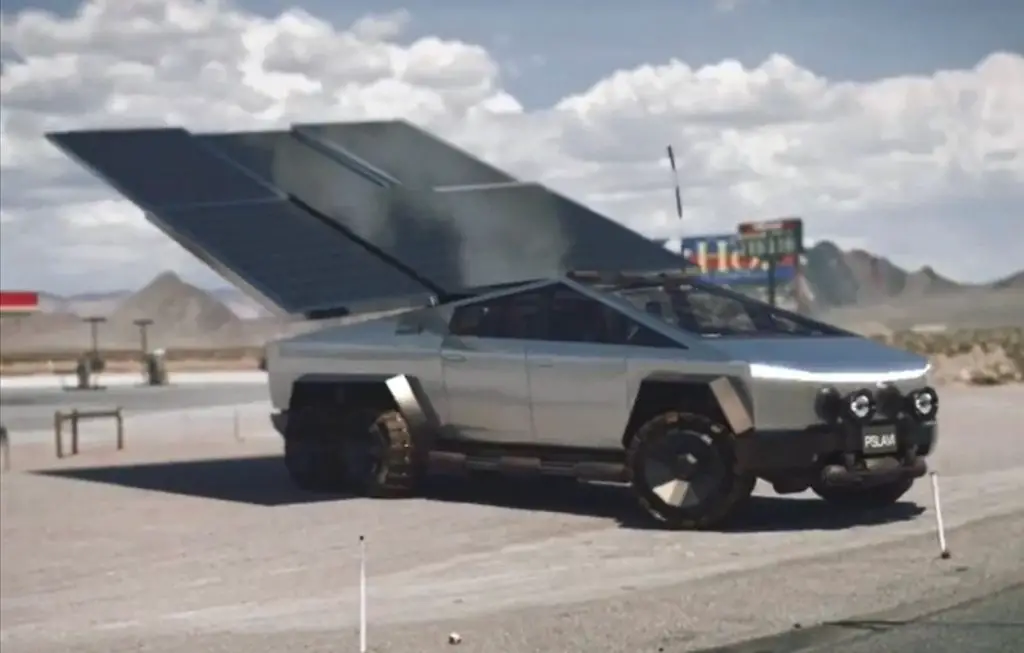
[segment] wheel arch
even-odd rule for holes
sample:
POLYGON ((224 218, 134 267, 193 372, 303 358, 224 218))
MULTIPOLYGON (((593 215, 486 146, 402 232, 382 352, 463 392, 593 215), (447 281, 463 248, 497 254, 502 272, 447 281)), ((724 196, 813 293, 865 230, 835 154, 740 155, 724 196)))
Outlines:
POLYGON ((740 378, 723 375, 704 375, 669 372, 656 372, 646 376, 639 384, 622 437, 623 446, 628 448, 633 437, 641 426, 656 415, 669 410, 683 411, 705 416, 726 426, 738 436, 752 431, 754 427, 753 402, 749 390, 740 378))
POLYGON ((288 407, 289 413, 310 405, 325 404, 342 406, 379 407, 383 410, 397 410, 405 420, 411 432, 419 436, 436 433, 439 426, 437 414, 417 377, 405 374, 391 375, 367 375, 325 374, 319 373, 300 376, 294 381, 288 407))

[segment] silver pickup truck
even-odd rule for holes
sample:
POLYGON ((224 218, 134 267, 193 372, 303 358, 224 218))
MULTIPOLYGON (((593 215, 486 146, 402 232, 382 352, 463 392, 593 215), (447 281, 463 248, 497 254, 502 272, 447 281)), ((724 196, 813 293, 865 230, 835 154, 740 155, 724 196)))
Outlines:
POLYGON ((541 184, 523 182, 402 120, 299 125, 274 131, 195 134, 178 126, 48 133, 47 140, 137 205, 153 225, 274 312, 297 319, 318 320, 398 307, 410 309, 391 317, 319 330, 270 343, 266 358, 275 423, 284 438, 285 464, 296 484, 312 490, 339 490, 373 496, 408 495, 428 473, 544 475, 629 483, 645 513, 671 528, 708 528, 724 523, 748 497, 759 477, 784 494, 812 489, 827 500, 849 508, 881 506, 897 501, 926 470, 924 459, 935 449, 938 397, 926 384, 927 360, 690 278, 687 259, 541 184))
POLYGON ((576 274, 520 284, 384 318, 321 330, 271 343, 267 357, 275 425, 284 437, 286 465, 296 485, 312 490, 353 492, 370 496, 408 496, 425 474, 491 472, 629 483, 642 509, 665 527, 693 529, 715 527, 728 520, 750 495, 759 477, 783 494, 812 489, 824 499, 850 509, 885 506, 898 500, 926 470, 925 457, 935 449, 938 397, 926 383, 927 360, 680 274, 576 274))

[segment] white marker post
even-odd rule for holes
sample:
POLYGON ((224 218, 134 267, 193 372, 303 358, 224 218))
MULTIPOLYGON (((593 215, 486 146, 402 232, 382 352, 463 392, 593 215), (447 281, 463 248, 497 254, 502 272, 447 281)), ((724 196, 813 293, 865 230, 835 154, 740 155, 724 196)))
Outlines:
POLYGON ((936 520, 938 540, 940 551, 940 559, 949 559, 951 555, 947 547, 942 514, 940 495, 937 472, 932 471, 930 474, 936 520))
POLYGON ((359 649, 360 653, 367 653, 367 591, 366 568, 366 555, 365 538, 361 534, 359 538, 360 552, 360 569, 359 588, 360 592, 359 607, 359 636, 360 642, 359 649))

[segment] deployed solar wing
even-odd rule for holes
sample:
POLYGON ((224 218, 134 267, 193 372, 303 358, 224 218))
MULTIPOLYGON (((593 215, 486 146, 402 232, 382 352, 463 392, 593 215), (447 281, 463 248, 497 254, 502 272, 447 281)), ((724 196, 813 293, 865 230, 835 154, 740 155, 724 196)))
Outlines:
POLYGON ((145 211, 148 219, 190 252, 274 310, 294 315, 312 316, 342 313, 369 305, 384 307, 411 299, 423 300, 438 290, 427 287, 369 250, 337 224, 303 210, 270 184, 183 130, 135 130, 60 133, 48 136, 52 142, 100 176, 145 211))
POLYGON ((382 307, 392 302, 556 275, 572 269, 645 271, 688 266, 686 260, 638 234, 537 184, 524 184, 405 123, 362 123, 354 125, 312 125, 285 131, 195 135, 179 129, 60 133, 48 136, 59 147, 86 165, 146 211, 147 217, 188 250, 257 297, 287 313, 308 315, 336 314, 371 301, 382 307))
POLYGON ((319 219, 286 200, 268 202, 163 210, 149 217, 179 242, 192 244, 189 250, 242 287, 254 292, 287 313, 310 316, 340 314, 356 309, 426 301, 432 292, 319 219))
POLYGON ((444 192, 415 191, 397 187, 382 193, 383 199, 360 220, 346 220, 346 215, 335 216, 356 234, 450 292, 513 281, 558 275, 570 270, 653 270, 678 269, 690 265, 687 261, 637 233, 537 184, 518 184, 444 192))
POLYGON ((334 149, 343 157, 347 157, 357 166, 363 165, 370 171, 382 174, 400 184, 418 189, 429 189, 441 187, 513 183, 518 181, 506 173, 404 121, 295 125, 294 130, 299 136, 315 140, 334 149))
POLYGON ((516 183, 438 191, 422 190, 399 185, 381 186, 376 172, 365 173, 331 151, 314 147, 286 132, 217 135, 203 137, 212 146, 326 218, 332 220, 391 259, 408 267, 417 277, 449 292, 562 273, 571 269, 616 270, 650 270, 686 267, 688 262, 663 247, 589 209, 552 192, 538 184, 516 183))
POLYGON ((278 198, 279 194, 272 188, 199 143, 185 129, 165 128, 51 133, 46 137, 65 152, 93 171, 135 203, 147 208, 261 200, 278 198))

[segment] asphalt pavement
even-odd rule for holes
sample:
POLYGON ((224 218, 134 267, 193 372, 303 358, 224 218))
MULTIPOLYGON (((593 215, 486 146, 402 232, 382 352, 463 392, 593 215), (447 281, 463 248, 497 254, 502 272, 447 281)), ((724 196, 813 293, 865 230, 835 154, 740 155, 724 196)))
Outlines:
POLYGON ((190 408, 202 408, 268 401, 268 391, 265 384, 241 383, 237 384, 211 383, 174 385, 160 387, 136 386, 114 386, 98 390, 66 390, 58 388, 5 388, 0 391, 0 417, 10 431, 46 429, 52 425, 54 412, 77 409, 100 410, 121 407, 127 415, 133 415, 190 408))
POLYGON ((914 618, 890 618, 885 614, 863 619, 852 619, 827 623, 805 630, 796 629, 780 635, 752 640, 729 646, 706 650, 705 653, 874 653, 885 651, 899 651, 905 653, 1016 653, 1024 649, 1024 585, 1016 585, 999 592, 914 618))

